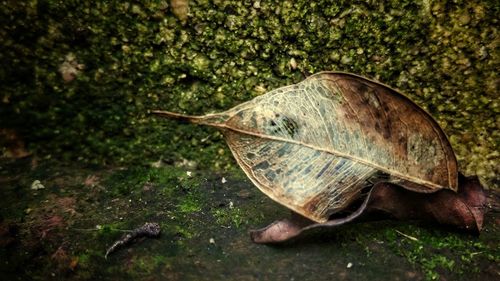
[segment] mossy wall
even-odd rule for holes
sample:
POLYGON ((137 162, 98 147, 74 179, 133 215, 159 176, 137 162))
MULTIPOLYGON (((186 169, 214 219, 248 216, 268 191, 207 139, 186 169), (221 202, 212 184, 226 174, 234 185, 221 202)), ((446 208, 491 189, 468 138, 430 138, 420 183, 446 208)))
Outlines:
POLYGON ((0 7, 0 96, 0 128, 13 128, 22 136, 31 150, 43 157, 102 164, 131 164, 157 161, 176 162, 185 159, 207 168, 224 168, 236 165, 217 131, 150 117, 147 110, 160 109, 196 114, 223 110, 275 88, 300 81, 304 75, 324 70, 348 71, 375 79, 402 91, 434 116, 450 138, 463 171, 468 174, 478 174, 491 186, 498 186, 500 125, 498 90, 500 68, 498 26, 499 5, 497 1, 279 1, 189 1, 187 14, 171 7, 188 1, 133 1, 34 0, 30 1, 3 1, 0 7))

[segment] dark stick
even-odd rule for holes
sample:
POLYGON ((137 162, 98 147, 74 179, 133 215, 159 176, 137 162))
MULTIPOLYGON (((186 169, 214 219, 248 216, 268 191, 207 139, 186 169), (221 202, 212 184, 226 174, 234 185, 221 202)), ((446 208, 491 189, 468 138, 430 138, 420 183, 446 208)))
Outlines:
POLYGON ((143 237, 147 237, 151 238, 158 237, 161 231, 160 225, 157 223, 151 223, 147 222, 142 226, 133 230, 129 233, 125 235, 119 240, 114 243, 106 252, 105 257, 107 260, 107 256, 118 248, 129 243, 135 239, 143 237))

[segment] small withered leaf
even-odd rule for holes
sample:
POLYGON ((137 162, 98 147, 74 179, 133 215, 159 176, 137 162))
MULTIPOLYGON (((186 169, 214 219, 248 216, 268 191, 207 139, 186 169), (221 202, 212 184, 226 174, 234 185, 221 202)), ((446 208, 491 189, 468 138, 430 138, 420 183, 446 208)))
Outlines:
POLYGON ((466 177, 459 174, 459 187, 458 192, 443 189, 433 193, 418 193, 405 189, 399 185, 383 182, 378 183, 373 187, 361 206, 353 213, 341 218, 331 219, 324 223, 316 223, 295 214, 291 218, 277 221, 264 228, 250 231, 250 235, 253 242, 263 244, 274 244, 297 240, 306 236, 305 234, 317 229, 327 231, 347 222, 354 221, 388 218, 403 220, 418 220, 453 227, 475 233, 479 233, 483 227, 483 219, 487 203, 487 199, 477 177, 466 177))

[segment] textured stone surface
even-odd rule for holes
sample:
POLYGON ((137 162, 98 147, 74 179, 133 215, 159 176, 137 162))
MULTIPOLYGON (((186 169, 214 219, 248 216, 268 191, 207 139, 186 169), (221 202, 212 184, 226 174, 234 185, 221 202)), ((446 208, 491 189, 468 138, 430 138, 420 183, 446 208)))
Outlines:
POLYGON ((25 140, 30 150, 42 156, 96 163, 136 163, 161 159, 171 162, 197 162, 204 167, 223 168, 234 165, 219 133, 151 119, 147 113, 149 109, 160 108, 197 114, 223 110, 272 89, 302 80, 302 73, 309 74, 324 70, 342 70, 373 78, 398 89, 431 113, 449 137, 457 155, 461 170, 467 175, 478 174, 488 187, 498 186, 499 160, 499 118, 498 83, 499 55, 498 22, 499 7, 496 1, 370 1, 363 2, 285 1, 277 4, 273 1, 190 1, 186 9, 184 1, 172 1, 183 11, 173 9, 170 1, 103 1, 6 1, 0 8, 0 62, 5 66, 0 71, 0 115, 2 128, 15 129, 25 140))

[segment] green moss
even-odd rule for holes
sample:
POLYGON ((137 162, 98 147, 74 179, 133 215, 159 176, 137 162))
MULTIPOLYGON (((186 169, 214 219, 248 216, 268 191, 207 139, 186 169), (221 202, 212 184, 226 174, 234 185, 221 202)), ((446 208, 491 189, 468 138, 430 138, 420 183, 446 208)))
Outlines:
MULTIPOLYGON (((460 275, 470 272, 478 272, 481 263, 485 261, 494 262, 498 261, 500 257, 498 253, 487 245, 470 236, 463 235, 436 230, 429 230, 409 225, 402 228, 398 227, 403 230, 398 232, 391 229, 385 230, 385 237, 393 251, 403 256, 412 264, 421 268, 424 273, 427 280, 436 280, 440 278, 440 274, 444 272, 448 274, 453 273, 460 275), (413 240, 405 236, 400 233, 413 237, 413 240)), ((491 243, 496 243, 492 240, 491 243)))
POLYGON ((135 257, 131 259, 130 264, 128 268, 127 273, 129 273, 131 277, 135 277, 146 276, 151 275, 154 271, 163 266, 168 262, 168 258, 164 256, 158 255, 152 255, 154 256, 149 256, 135 257))
POLYGON ((190 239, 196 236, 199 231, 200 230, 195 231, 197 230, 192 229, 188 226, 184 225, 179 225, 175 226, 175 233, 180 236, 186 239, 190 239))
POLYGON ((239 208, 234 207, 232 208, 215 209, 212 213, 215 218, 217 224, 227 227, 228 226, 233 226, 237 228, 239 228, 244 224, 248 224, 246 218, 250 217, 248 213, 245 213, 239 208))
POLYGON ((89 254, 85 253, 78 256, 78 261, 80 266, 83 267, 87 267, 89 264, 91 257, 89 254))
POLYGON ((180 212, 187 213, 191 213, 200 211, 202 208, 202 206, 199 199, 195 196, 191 194, 187 196, 183 197, 181 201, 178 206, 180 212))
POLYGON ((145 163, 157 161, 160 157, 166 161, 193 160, 203 167, 225 169, 235 164, 217 133, 210 129, 203 129, 154 118, 148 115, 148 110, 159 108, 195 114, 220 111, 274 88, 300 81, 302 74, 325 70, 339 70, 353 72, 373 78, 402 90, 434 116, 452 139, 462 170, 468 174, 478 174, 496 187, 495 175, 499 173, 497 116, 500 110, 495 95, 497 88, 498 52, 493 41, 497 38, 498 6, 494 1, 368 1, 360 3, 320 1, 284 1, 277 4, 272 1, 260 1, 257 8, 251 2, 231 1, 189 1, 190 13, 185 23, 178 20, 168 7, 168 1, 110 1, 102 2, 45 0, 22 2, 10 1, 0 8, 1 63, 10 67, 0 70, 2 101, 0 112, 3 127, 12 127, 20 132, 32 150, 40 155, 81 162, 105 164, 145 163), (83 66, 74 80, 65 82, 59 70, 68 54, 73 54, 76 63, 83 66), (296 61, 296 68, 289 67, 288 63, 293 57, 296 61))
POLYGON ((186 192, 196 190, 200 183, 200 179, 192 176, 188 176, 188 171, 184 168, 180 168, 172 166, 165 166, 157 168, 145 167, 138 166, 125 169, 120 169, 109 176, 104 183, 108 191, 113 195, 130 195, 134 193, 139 193, 150 185, 156 186, 160 188, 160 192, 167 196, 171 196, 176 192, 183 190, 186 192))
POLYGON ((404 259, 398 262, 407 262, 420 272, 426 280, 439 280, 446 276, 453 276, 452 279, 460 279, 466 276, 470 276, 484 268, 484 264, 497 263, 500 259, 500 254, 497 248, 498 240, 495 233, 496 229, 494 225, 489 231, 493 234, 482 234, 484 237, 475 237, 468 234, 457 233, 434 226, 425 227, 399 222, 374 222, 355 225, 349 225, 337 229, 332 235, 332 243, 340 244, 340 250, 354 242, 370 261, 376 255, 379 263, 385 264, 384 260, 388 259, 390 255, 397 255, 404 259))

